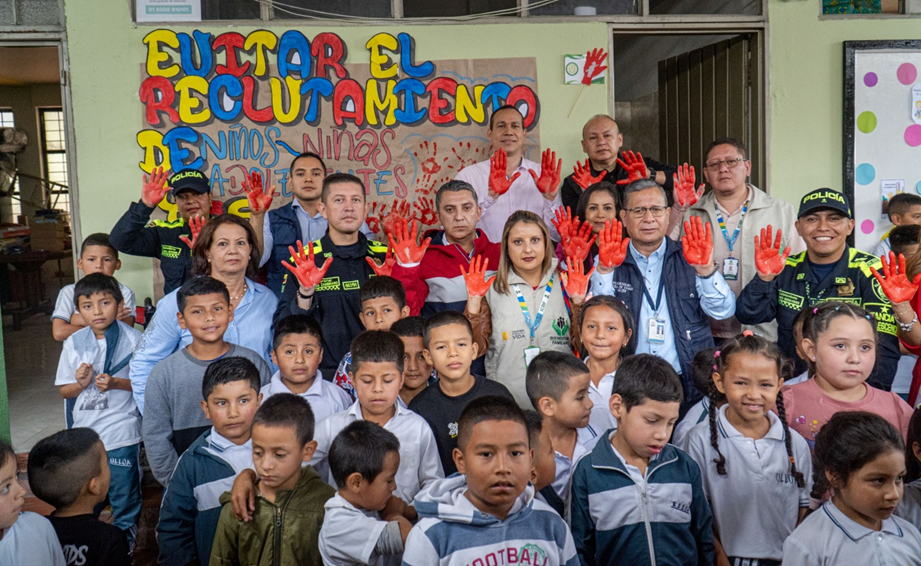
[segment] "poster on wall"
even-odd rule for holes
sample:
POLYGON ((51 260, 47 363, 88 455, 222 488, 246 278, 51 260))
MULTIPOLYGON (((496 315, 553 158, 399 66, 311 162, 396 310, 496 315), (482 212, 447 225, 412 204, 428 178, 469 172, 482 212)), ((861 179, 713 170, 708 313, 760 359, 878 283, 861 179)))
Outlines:
POLYGON ((196 22, 201 21, 201 0, 136 0, 136 22, 196 22))
MULTIPOLYGON (((436 223, 431 202, 438 187, 467 165, 487 159, 491 152, 486 135, 489 115, 500 106, 510 103, 521 109, 527 134, 524 157, 539 161, 539 115, 535 58, 464 59, 431 61, 417 58, 416 43, 410 33, 372 35, 363 45, 348 45, 334 33, 319 33, 310 38, 295 29, 278 34, 260 29, 247 35, 228 31, 216 36, 205 31, 181 32, 160 28, 146 35, 147 58, 141 67, 140 97, 142 126, 137 135, 141 170, 149 172, 158 166, 199 169, 211 178, 213 199, 223 203, 223 211, 248 216, 247 202, 242 183, 247 172, 261 172, 265 186, 276 186, 273 208, 289 203, 292 197, 286 178, 293 156, 308 150, 322 156, 329 172, 350 172, 363 180, 374 215, 382 216, 396 198, 414 201, 417 218, 429 225, 436 223), (370 63, 349 63, 349 53, 358 50, 370 51, 370 63)), ((175 218, 175 205, 163 200, 163 214, 175 218)))
POLYGON ((921 125, 914 120, 915 89, 921 70, 921 41, 863 41, 845 42, 845 59, 846 63, 844 139, 845 153, 845 191, 851 200, 855 218, 854 242, 857 248, 871 252, 887 235, 892 226, 887 214, 889 198, 900 192, 921 194, 921 125))

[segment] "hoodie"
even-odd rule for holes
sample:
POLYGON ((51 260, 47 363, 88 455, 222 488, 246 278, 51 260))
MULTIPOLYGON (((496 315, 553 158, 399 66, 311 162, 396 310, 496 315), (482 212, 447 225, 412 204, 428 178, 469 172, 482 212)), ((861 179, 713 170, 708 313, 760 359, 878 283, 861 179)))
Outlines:
POLYGON ((510 564, 528 564, 544 566, 579 566, 572 536, 563 520, 546 504, 534 498, 533 486, 529 485, 519 497, 504 521, 480 511, 466 498, 467 476, 456 474, 446 479, 437 481, 416 496, 414 504, 420 519, 407 538, 404 549, 403 566, 466 566, 472 564, 492 564, 499 566, 510 564))

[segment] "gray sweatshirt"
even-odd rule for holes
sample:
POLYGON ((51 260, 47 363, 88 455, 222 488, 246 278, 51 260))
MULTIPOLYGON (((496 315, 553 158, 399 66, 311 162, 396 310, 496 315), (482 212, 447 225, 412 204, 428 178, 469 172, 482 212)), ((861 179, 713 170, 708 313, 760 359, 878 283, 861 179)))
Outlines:
MULTIPOLYGON (((150 374, 145 395, 145 406, 142 423, 142 434, 150 467, 155 477, 162 485, 166 486, 180 456, 211 424, 201 409, 202 393, 202 382, 205 372, 211 361, 203 361, 193 357, 185 347, 156 364, 150 374)), ((234 356, 248 359, 254 363, 259 371, 262 386, 268 385, 272 373, 261 356, 248 348, 230 344, 230 349, 221 359, 234 356)))

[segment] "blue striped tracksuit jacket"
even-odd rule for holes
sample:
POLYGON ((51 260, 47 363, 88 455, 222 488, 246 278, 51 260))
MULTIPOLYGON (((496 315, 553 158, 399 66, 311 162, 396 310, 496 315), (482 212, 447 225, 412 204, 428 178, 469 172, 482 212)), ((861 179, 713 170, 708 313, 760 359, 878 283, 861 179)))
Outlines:
POLYGON ((448 478, 436 481, 416 496, 414 504, 421 520, 410 532, 404 547, 403 566, 499 566, 527 564, 538 566, 579 566, 571 534, 562 518, 546 504, 534 498, 533 486, 528 485, 504 520, 478 510, 466 497, 467 486, 466 475, 455 474, 448 478))
POLYGON ((712 514, 704 494, 698 465, 684 452, 669 443, 650 464, 646 472, 646 486, 638 485, 627 471, 625 465, 615 453, 609 441, 602 441, 580 459, 572 475, 571 512, 572 533, 581 564, 604 566, 673 566, 712 565, 715 557, 712 529, 712 514))

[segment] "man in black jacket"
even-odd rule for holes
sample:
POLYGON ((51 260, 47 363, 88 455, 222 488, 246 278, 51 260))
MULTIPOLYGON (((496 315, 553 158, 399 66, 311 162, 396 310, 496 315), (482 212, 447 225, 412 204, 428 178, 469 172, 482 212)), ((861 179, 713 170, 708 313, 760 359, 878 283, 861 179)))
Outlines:
POLYGON ((158 258, 164 279, 164 293, 168 293, 180 287, 191 275, 191 250, 182 237, 192 240, 188 220, 194 216, 209 217, 211 208, 211 187, 208 178, 199 171, 192 169, 181 170, 171 175, 164 186, 164 181, 170 173, 161 167, 153 172, 149 179, 145 174, 141 200, 132 203, 111 231, 109 241, 120 252, 131 255, 158 258), (167 192, 171 193, 176 203, 180 217, 176 221, 162 220, 150 220, 150 216, 167 192))
POLYGON ((323 183, 319 210, 328 222, 327 233, 321 238, 305 246, 314 258, 301 257, 293 258, 296 268, 288 267, 292 272, 284 277, 274 323, 291 314, 308 314, 314 317, 321 326, 323 334, 323 355, 320 366, 324 379, 332 381, 340 361, 349 350, 352 339, 364 329, 359 318, 361 307, 359 296, 361 285, 377 272, 368 259, 384 261, 388 246, 369 239, 360 230, 369 209, 365 195, 365 188, 359 178, 349 174, 339 173, 327 176, 323 183))

